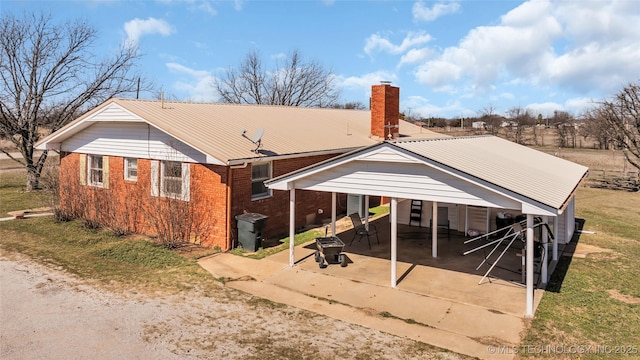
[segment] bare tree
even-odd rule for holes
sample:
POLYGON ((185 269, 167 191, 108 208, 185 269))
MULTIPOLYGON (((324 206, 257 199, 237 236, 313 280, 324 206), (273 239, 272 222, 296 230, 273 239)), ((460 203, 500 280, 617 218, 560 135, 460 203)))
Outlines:
POLYGON ((222 101, 229 103, 248 104, 259 104, 313 107, 330 107, 335 104, 339 96, 333 73, 323 67, 317 61, 305 62, 299 52, 295 50, 287 57, 284 65, 276 64, 276 69, 272 71, 265 71, 260 56, 255 51, 248 54, 238 68, 229 67, 224 76, 213 83, 222 101))
POLYGON ((584 121, 579 132, 585 139, 591 139, 599 149, 608 149, 612 146, 617 145, 616 142, 617 139, 615 129, 609 125, 605 118, 606 117, 601 108, 595 108, 585 113, 582 117, 584 121))
POLYGON ((599 112, 603 118, 615 133, 617 141, 621 147, 626 158, 634 167, 640 169, 640 83, 631 83, 626 86, 611 100, 601 102, 599 108, 599 112))
POLYGON ((576 127, 576 123, 575 119, 573 115, 565 111, 561 111, 555 110, 553 117, 549 118, 550 123, 557 127, 558 135, 558 147, 569 147, 576 148, 576 138, 577 132, 576 127))
POLYGON ((503 118, 496 114, 494 105, 489 104, 481 110, 479 112, 479 120, 485 122, 485 128, 493 135, 497 135, 499 131, 503 118))
POLYGON ((519 144, 525 144, 526 140, 528 139, 524 139, 525 129, 535 124, 535 120, 531 113, 529 109, 525 109, 521 107, 517 106, 507 110, 506 114, 509 121, 509 125, 505 129, 507 137, 511 140, 519 144))
POLYGON ((97 31, 85 22, 80 20, 63 24, 53 24, 50 16, 30 14, 19 19, 10 14, 3 15, 0 22, 0 138, 11 141, 20 152, 21 158, 15 157, 6 150, 1 150, 12 159, 25 166, 27 173, 27 191, 38 188, 41 173, 47 157, 47 150, 38 156, 34 152, 34 146, 40 136, 56 131, 77 116, 111 97, 139 89, 139 77, 135 72, 134 64, 138 57, 136 48, 129 45, 123 45, 111 57, 100 59, 90 51, 97 37, 97 31))

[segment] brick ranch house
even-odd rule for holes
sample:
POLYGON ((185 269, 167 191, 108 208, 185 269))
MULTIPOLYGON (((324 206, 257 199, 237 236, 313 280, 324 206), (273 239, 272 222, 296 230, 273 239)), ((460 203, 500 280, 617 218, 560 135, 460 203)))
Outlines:
MULTIPOLYGON (((245 213, 261 213, 269 217, 264 230, 264 236, 272 237, 287 233, 289 228, 289 194, 285 191, 273 191, 264 186, 264 181, 317 163, 347 152, 393 138, 433 138, 442 136, 399 119, 399 88, 383 84, 372 86, 371 111, 252 105, 244 105, 120 99, 110 99, 39 142, 37 148, 58 151, 60 155, 60 210, 72 216, 84 218, 102 225, 152 235, 164 231, 172 231, 196 238, 204 245, 229 250, 236 242, 236 216, 245 213), (176 231, 167 216, 183 225, 176 231)), ((331 215, 331 193, 300 190, 296 196, 296 228, 331 215)), ((346 194, 341 194, 339 204, 346 204, 346 194)))

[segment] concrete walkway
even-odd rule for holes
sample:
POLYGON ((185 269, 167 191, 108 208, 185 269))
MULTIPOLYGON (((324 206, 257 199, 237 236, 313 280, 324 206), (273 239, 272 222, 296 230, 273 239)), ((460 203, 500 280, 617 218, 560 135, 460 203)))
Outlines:
MULTIPOLYGON (((217 254, 200 260, 199 264, 216 277, 226 279, 227 286, 276 302, 285 304, 388 333, 426 343, 458 353, 481 358, 513 358, 513 354, 494 354, 495 346, 508 347, 518 345, 525 330, 525 322, 521 313, 505 312, 465 300, 465 296, 474 297, 473 290, 492 293, 497 297, 496 302, 516 302, 519 307, 524 299, 520 294, 514 300, 509 286, 495 282, 484 287, 477 285, 477 276, 421 266, 414 267, 396 289, 389 287, 389 262, 355 254, 347 253, 352 262, 345 268, 332 264, 321 271, 314 260, 311 243, 296 247, 297 264, 292 269, 288 265, 288 252, 282 252, 261 260, 255 260, 226 253, 217 254), (471 289, 448 298, 438 295, 432 296, 419 291, 419 278, 436 279, 446 279, 457 286, 471 289), (366 276, 358 277, 358 271, 366 265, 366 276), (429 271, 440 271, 436 276, 429 271), (409 277, 417 278, 410 282, 409 277)), ((402 275, 404 268, 408 269, 412 264, 399 264, 398 273, 402 275)), ((541 298, 541 292, 536 292, 536 306, 541 298)), ((444 286, 446 281, 436 280, 444 286)))

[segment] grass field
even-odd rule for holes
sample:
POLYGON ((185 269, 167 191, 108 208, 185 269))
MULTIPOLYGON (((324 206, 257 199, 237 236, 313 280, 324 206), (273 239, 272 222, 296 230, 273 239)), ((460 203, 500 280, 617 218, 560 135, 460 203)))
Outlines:
MULTIPOLYGON (((524 336, 523 345, 564 347, 591 346, 594 352, 598 345, 602 351, 631 351, 636 353, 614 357, 640 358, 640 240, 640 193, 581 188, 577 192, 577 217, 584 220, 584 229, 596 234, 581 234, 577 242, 594 250, 583 257, 562 257, 528 331, 524 336)), ((176 293, 188 288, 214 289, 215 281, 191 259, 151 243, 140 236, 118 237, 107 231, 85 229, 80 222, 57 223, 51 217, 27 220, 0 222, 0 247, 5 251, 22 253, 44 263, 52 264, 91 282, 98 283, 111 288, 134 292, 165 292, 176 293)), ((27 208, 40 206, 49 196, 41 192, 24 192, 23 172, 0 172, 0 213, 27 208)), ((577 354, 538 353, 518 354, 524 358, 556 358, 577 359, 577 354)), ((614 358, 613 354, 579 354, 581 359, 614 358)))
MULTIPOLYGON (((625 356, 640 359, 640 268, 640 193, 583 188, 578 190, 576 202, 577 206, 576 217, 584 220, 584 229, 596 233, 579 235, 578 244, 590 246, 593 251, 584 257, 562 257, 549 285, 549 289, 544 295, 523 344, 537 345, 591 346, 594 353, 597 346, 610 346, 604 350, 631 350, 632 354, 621 355, 601 353, 581 354, 581 359, 596 359, 625 356)), ((576 354, 534 354, 527 355, 537 358, 542 357, 576 359, 576 354)))

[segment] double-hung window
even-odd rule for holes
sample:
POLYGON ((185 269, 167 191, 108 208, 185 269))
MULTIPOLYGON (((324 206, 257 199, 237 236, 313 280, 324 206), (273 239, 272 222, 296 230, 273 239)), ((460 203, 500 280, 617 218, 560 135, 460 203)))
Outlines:
POLYGON ((100 187, 107 189, 109 188, 109 157, 107 156, 86 154, 79 154, 80 182, 81 185, 86 185, 100 187))
POLYGON ((89 182, 88 180, 89 185, 101 187, 103 186, 104 173, 103 170, 103 157, 98 155, 88 155, 88 176, 89 182))
POLYGON ((136 181, 137 179, 137 158, 125 158, 124 163, 124 176, 125 180, 136 181))
POLYGON ((161 181, 162 191, 162 195, 168 197, 173 197, 178 198, 182 197, 182 186, 183 182, 182 165, 180 162, 172 161, 162 161, 162 175, 161 181))
POLYGON ((260 199, 271 196, 271 190, 267 188, 264 182, 271 178, 271 161, 266 163, 252 164, 252 200, 260 199))
POLYGON ((151 195, 157 197, 157 196, 174 198, 186 201, 190 201, 190 164, 173 161, 169 161, 151 160, 151 195))

